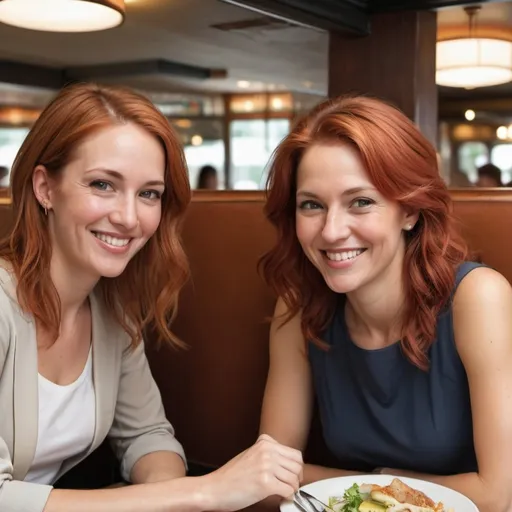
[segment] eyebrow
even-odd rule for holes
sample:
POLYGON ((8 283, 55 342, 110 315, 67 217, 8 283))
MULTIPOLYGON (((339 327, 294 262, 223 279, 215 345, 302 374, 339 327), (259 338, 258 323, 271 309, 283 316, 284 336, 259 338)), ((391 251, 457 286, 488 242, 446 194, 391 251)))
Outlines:
MULTIPOLYGON (((117 171, 109 169, 103 168, 95 168, 90 170, 85 173, 88 174, 95 172, 102 172, 112 177, 121 181, 126 180, 123 174, 117 171)), ((160 180, 152 180, 145 183, 145 186, 160 186, 165 187, 164 181, 160 180)))
MULTIPOLYGON (((348 196, 363 192, 375 192, 376 190, 375 188, 371 187, 354 187, 344 191, 342 194, 344 196, 348 196)), ((298 190, 297 192, 297 196, 303 196, 308 197, 315 198, 319 197, 317 195, 311 192, 307 191, 298 190)))

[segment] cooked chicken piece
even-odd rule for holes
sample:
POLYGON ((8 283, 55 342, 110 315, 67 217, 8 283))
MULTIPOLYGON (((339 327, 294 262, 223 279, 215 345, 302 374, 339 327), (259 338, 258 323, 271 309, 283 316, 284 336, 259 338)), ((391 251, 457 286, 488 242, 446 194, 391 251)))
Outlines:
POLYGON ((418 512, 436 512, 444 510, 441 504, 437 505, 427 496, 423 493, 410 487, 395 477, 389 486, 377 488, 371 491, 371 498, 378 502, 392 507, 388 510, 395 512, 403 511, 418 512))
POLYGON ((369 494, 373 491, 381 488, 379 486, 375 484, 361 484, 359 487, 359 492, 362 494, 369 494))

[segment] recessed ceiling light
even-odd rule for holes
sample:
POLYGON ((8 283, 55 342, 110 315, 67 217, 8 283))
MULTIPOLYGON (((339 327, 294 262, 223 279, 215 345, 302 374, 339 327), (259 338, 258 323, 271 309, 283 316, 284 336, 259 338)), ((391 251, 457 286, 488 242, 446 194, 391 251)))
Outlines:
POLYGON ((502 140, 508 139, 507 138, 508 134, 508 130, 506 126, 501 126, 497 128, 496 133, 497 137, 502 140))
POLYGON ((466 120, 471 121, 475 119, 476 115, 474 111, 475 110, 469 109, 467 110, 466 110, 464 115, 465 115, 466 120))
POLYGON ((88 32, 108 29, 118 26, 123 22, 125 10, 124 0, 21 0, 0 0, 0 22, 27 29, 55 32, 88 32))
POLYGON ((249 81, 244 80, 241 80, 237 81, 237 86, 240 88, 249 88, 251 84, 249 81))

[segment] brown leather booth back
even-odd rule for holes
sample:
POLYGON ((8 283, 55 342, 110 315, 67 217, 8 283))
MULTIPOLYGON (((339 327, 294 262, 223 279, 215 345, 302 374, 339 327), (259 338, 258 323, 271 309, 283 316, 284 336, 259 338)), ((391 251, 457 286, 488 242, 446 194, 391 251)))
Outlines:
POLYGON ((461 190, 452 191, 452 197, 454 201, 454 211, 465 238, 478 259, 500 272, 512 283, 512 189, 493 190, 492 192, 476 190, 461 190))
POLYGON ((262 215, 262 194, 211 194, 197 193, 188 213, 184 234, 184 243, 191 265, 192 279, 183 291, 174 330, 191 348, 186 351, 175 351, 162 346, 158 351, 148 350, 152 370, 163 395, 166 411, 191 460, 205 464, 219 465, 249 446, 257 437, 260 407, 268 363, 268 323, 265 318, 272 316, 274 299, 258 275, 256 268, 259 257, 271 246, 274 234, 262 215))
MULTIPOLYGON (((212 465, 221 464, 251 444, 257 437, 260 409, 268 363, 268 324, 264 321, 272 312, 275 300, 256 272, 257 259, 271 246, 274 239, 273 228, 263 219, 263 194, 235 192, 196 194, 189 212, 184 232, 184 241, 190 260, 193 278, 183 294, 174 328, 191 349, 182 353, 164 348, 149 352, 152 368, 164 398, 165 407, 191 460, 212 465)), ((465 190, 453 192, 455 211, 465 235, 482 260, 500 271, 512 282, 512 227, 512 191, 486 192, 465 190)), ((328 462, 317 419, 314 423, 307 458, 316 462, 328 462)))
MULTIPOLYGON (((268 324, 265 319, 272 314, 275 299, 257 274, 256 266, 259 258, 271 245, 274 239, 273 230, 263 217, 263 194, 254 192, 196 193, 188 214, 184 231, 184 242, 191 264, 192 278, 182 294, 178 316, 174 324, 175 331, 190 346, 188 351, 176 351, 162 345, 158 350, 152 340, 148 338, 148 355, 155 378, 161 391, 166 411, 184 445, 190 460, 213 466, 220 465, 250 445, 257 437, 260 410, 268 364, 268 324)), ((512 190, 491 191, 463 190, 453 192, 454 208, 466 238, 482 260, 502 273, 512 282, 512 190)), ((313 427, 307 458, 318 463, 330 463, 322 442, 317 418, 313 427)), ((2 206, 0 210, 0 234, 6 233, 12 222, 10 210, 2 206)))

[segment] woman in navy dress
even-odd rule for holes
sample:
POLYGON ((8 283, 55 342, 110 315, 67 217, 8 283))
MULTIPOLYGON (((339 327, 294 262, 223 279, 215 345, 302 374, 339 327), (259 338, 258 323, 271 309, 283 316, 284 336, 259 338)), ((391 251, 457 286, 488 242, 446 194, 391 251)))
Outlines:
POLYGON ((512 500, 512 382, 512 290, 507 280, 489 267, 468 261, 466 245, 456 230, 451 212, 451 198, 439 173, 435 150, 410 120, 393 107, 375 99, 356 97, 326 101, 298 123, 277 149, 270 168, 266 214, 279 233, 275 247, 262 259, 262 272, 279 297, 270 337, 270 367, 262 411, 261 430, 287 445, 304 450, 315 400, 318 404, 325 442, 337 459, 337 469, 305 465, 304 483, 334 476, 374 472, 415 477, 435 482, 459 491, 474 501, 482 512, 510 511, 512 500))

